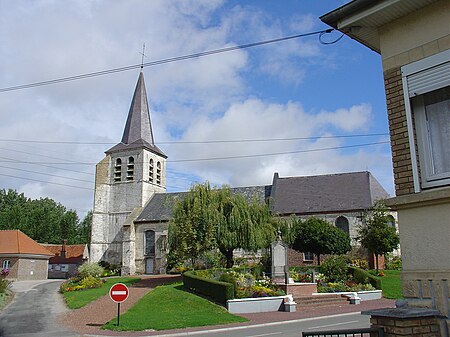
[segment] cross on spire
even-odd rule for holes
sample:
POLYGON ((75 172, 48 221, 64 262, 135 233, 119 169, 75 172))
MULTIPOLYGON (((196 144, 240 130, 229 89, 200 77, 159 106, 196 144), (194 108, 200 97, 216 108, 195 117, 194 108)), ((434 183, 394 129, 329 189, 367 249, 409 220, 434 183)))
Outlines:
POLYGON ((146 58, 145 51, 145 43, 143 43, 142 53, 138 53, 142 55, 141 60, 141 70, 143 69, 144 59, 145 56, 146 58))

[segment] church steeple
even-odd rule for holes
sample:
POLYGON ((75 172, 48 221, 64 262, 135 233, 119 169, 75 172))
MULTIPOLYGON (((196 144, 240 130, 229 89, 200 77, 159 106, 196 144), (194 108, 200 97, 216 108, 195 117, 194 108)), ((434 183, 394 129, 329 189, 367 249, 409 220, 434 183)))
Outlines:
POLYGON ((129 111, 122 139, 122 143, 129 144, 139 140, 143 140, 154 146, 153 133, 150 118, 143 72, 141 71, 138 79, 129 111))
POLYGON ((109 153, 137 148, 146 148, 151 151, 161 155, 166 158, 165 154, 154 144, 154 140, 148 104, 143 72, 141 70, 135 89, 123 134, 121 142, 106 152, 109 153))

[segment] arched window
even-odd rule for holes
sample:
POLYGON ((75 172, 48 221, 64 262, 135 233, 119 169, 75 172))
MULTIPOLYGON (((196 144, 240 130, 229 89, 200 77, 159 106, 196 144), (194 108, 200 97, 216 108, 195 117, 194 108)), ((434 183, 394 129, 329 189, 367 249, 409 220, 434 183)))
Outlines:
POLYGON ((349 223, 348 219, 344 216, 340 216, 336 219, 335 223, 336 227, 340 229, 346 233, 349 234, 349 223))
POLYGON ((149 164, 149 180, 152 184, 153 183, 154 177, 154 163, 153 159, 150 159, 149 164))
POLYGON ((127 170, 127 180, 132 181, 134 178, 134 159, 133 157, 129 157, 128 159, 127 170))
POLYGON ((387 215, 387 224, 392 227, 395 227, 395 222, 396 224, 395 218, 391 215, 387 215))
POLYGON ((156 179, 156 183, 159 185, 161 185, 161 164, 158 160, 157 164, 156 179))
POLYGON ((114 182, 119 182, 121 181, 122 173, 122 162, 120 158, 117 158, 115 163, 114 170, 114 182))
POLYGON ((145 255, 147 256, 151 256, 155 255, 155 232, 152 230, 149 230, 145 231, 145 255))

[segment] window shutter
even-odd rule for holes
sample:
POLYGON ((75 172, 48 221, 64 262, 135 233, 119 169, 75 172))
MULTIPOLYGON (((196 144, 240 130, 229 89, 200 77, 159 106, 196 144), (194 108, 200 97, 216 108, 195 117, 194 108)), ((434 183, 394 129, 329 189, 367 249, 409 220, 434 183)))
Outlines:
POLYGON ((408 91, 409 97, 412 97, 426 93, 443 87, 450 86, 450 62, 446 62, 427 69, 417 72, 407 76, 408 91))

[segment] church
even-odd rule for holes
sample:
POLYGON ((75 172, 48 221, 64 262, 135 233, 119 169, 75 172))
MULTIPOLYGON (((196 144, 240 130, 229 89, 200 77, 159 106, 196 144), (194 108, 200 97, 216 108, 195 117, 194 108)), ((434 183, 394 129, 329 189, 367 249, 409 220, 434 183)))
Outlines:
MULTIPOLYGON (((186 192, 166 193, 166 164, 167 156, 155 145, 143 73, 141 69, 135 89, 121 141, 105 152, 105 156, 96 166, 95 188, 90 251, 90 262, 104 261, 122 266, 122 275, 145 274, 162 274, 166 272, 167 236, 174 203, 184 196, 186 192)), ((356 236, 356 228, 360 224, 364 211, 372 207, 376 200, 386 198, 390 196, 369 171, 348 173, 295 177, 281 177, 275 172, 271 185, 253 186, 233 188, 234 192, 266 202, 270 201, 271 213, 286 217, 293 215, 303 218, 314 216, 322 218, 346 232, 353 238, 356 236)), ((302 256, 303 261, 312 262, 313 257, 306 252, 302 256)))

